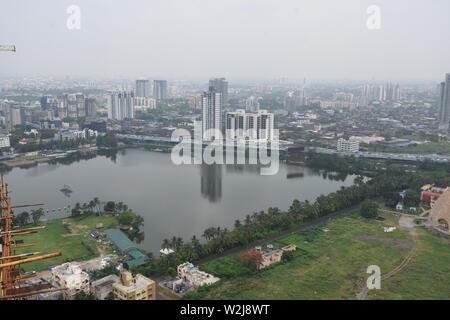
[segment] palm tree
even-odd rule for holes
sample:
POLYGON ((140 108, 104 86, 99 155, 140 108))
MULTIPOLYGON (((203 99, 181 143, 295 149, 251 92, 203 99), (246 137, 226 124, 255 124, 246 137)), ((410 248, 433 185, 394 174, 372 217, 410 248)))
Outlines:
POLYGON ((169 248, 171 247, 170 243, 171 244, 170 240, 166 238, 167 239, 164 239, 161 247, 162 249, 169 248))

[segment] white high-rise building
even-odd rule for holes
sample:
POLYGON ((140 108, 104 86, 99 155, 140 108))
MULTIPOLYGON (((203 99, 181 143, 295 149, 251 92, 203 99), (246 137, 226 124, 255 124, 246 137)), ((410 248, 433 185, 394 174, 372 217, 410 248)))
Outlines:
POLYGON ((446 73, 445 82, 442 82, 440 86, 439 112, 438 116, 439 124, 439 130, 448 131, 450 122, 450 73, 446 73))
POLYGON ((119 120, 130 119, 134 119, 134 95, 133 91, 119 91, 111 93, 110 97, 108 113, 108 119, 119 120))
POLYGON ((359 152, 359 146, 360 142, 358 140, 352 139, 346 140, 342 138, 340 138, 337 143, 337 151, 346 152, 359 152))
POLYGON ((150 97, 150 85, 149 80, 136 80, 136 87, 135 96, 138 97, 150 97))
POLYGON ((242 109, 239 109, 234 112, 228 112, 226 116, 226 139, 237 140, 272 141, 274 136, 274 115, 266 110, 260 110, 257 112, 249 113, 242 109))
POLYGON ((217 91, 214 87, 210 87, 208 92, 204 92, 201 97, 202 115, 202 136, 203 140, 209 141, 215 139, 214 130, 218 130, 222 133, 222 109, 223 109, 222 92, 217 91))

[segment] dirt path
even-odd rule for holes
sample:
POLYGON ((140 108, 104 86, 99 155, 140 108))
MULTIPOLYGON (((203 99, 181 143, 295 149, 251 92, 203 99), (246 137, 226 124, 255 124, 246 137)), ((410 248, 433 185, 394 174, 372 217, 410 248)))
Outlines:
MULTIPOLYGON (((381 281, 388 279, 394 276, 406 268, 412 259, 416 250, 417 245, 417 239, 416 241, 417 233, 415 229, 414 219, 417 217, 406 215, 402 215, 399 220, 399 225, 401 229, 411 232, 409 233, 414 236, 413 241, 405 239, 402 240, 408 241, 412 245, 409 252, 399 265, 389 272, 385 274, 381 275, 381 281)), ((364 286, 361 292, 357 294, 357 300, 366 300, 369 290, 364 282, 364 286)), ((397 239, 396 239, 398 241, 402 239, 397 239)))

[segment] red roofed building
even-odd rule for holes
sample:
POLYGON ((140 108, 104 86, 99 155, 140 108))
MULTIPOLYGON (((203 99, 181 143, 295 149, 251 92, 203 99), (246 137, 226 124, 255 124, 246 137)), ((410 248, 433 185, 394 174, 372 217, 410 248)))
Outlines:
POLYGON ((438 193, 425 191, 421 193, 421 200, 426 203, 432 207, 434 206, 434 204, 436 201, 441 195, 441 193, 438 193))

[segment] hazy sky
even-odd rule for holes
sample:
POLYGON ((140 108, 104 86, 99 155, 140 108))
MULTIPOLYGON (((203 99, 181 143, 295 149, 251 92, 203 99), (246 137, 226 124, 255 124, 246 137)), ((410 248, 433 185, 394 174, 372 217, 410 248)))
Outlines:
POLYGON ((284 76, 294 78, 322 79, 441 80, 446 72, 450 72, 450 1, 446 0, 340 0, 126 0, 3 0, 0 5, 0 44, 15 44, 18 50, 15 54, 0 51, 0 75, 32 75, 128 77, 196 78, 222 76, 229 78, 270 78, 284 76), (381 30, 369 30, 365 24, 369 16, 366 11, 369 5, 378 5, 381 10, 381 30), (73 4, 81 8, 81 30, 69 30, 66 25, 69 15, 65 10, 73 4))

